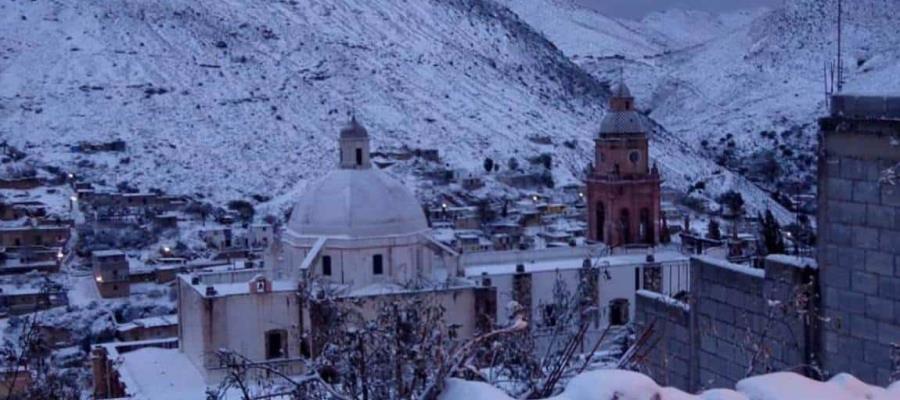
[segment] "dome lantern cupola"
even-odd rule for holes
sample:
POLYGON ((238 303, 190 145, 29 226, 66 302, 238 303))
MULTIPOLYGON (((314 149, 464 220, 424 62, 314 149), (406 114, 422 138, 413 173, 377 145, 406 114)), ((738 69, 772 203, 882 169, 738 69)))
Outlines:
POLYGON ((367 131, 353 115, 349 124, 340 131, 339 145, 340 149, 339 154, 340 154, 339 167, 342 169, 367 169, 371 167, 370 158, 369 137, 367 131))
POLYGON ((629 89, 624 81, 620 81, 614 90, 609 101, 610 110, 618 112, 625 111, 634 111, 634 99, 629 89))
POLYGON ((635 109, 634 98, 624 81, 620 81, 613 90, 610 97, 608 111, 601 123, 599 132, 599 136, 610 135, 641 135, 645 134, 645 128, 641 120, 641 117, 635 109))

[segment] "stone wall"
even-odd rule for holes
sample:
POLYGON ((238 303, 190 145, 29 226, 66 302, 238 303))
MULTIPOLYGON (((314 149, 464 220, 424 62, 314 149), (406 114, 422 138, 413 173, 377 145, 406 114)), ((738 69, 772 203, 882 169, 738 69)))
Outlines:
POLYGON ((649 375, 659 382, 690 391, 697 391, 708 388, 729 387, 747 376, 774 371, 791 370, 802 373, 812 374, 806 366, 814 363, 817 346, 817 300, 815 283, 816 265, 814 260, 784 256, 771 256, 766 259, 765 270, 752 268, 705 256, 692 257, 692 292, 683 302, 642 290, 637 298, 636 322, 639 330, 653 326, 650 343, 654 345, 645 362, 649 375))
POLYGON ((819 249, 818 260, 821 267, 823 312, 830 319, 823 327, 823 364, 829 372, 849 372, 870 383, 887 384, 898 367, 891 357, 893 345, 900 342, 900 185, 900 178, 893 183, 883 177, 884 171, 900 162, 900 121, 868 118, 856 112, 852 118, 833 116, 821 120, 823 153, 819 161, 819 249))

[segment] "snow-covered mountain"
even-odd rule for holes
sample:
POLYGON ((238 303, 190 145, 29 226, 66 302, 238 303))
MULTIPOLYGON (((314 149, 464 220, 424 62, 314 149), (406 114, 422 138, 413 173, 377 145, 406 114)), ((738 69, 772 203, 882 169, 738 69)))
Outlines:
MULTIPOLYGON (((351 111, 367 124, 376 148, 438 148, 447 164, 478 169, 486 156, 502 159, 553 152, 556 183, 573 182, 591 156, 591 137, 604 113, 607 85, 587 73, 511 11, 492 0, 338 0, 274 1, 152 0, 140 2, 92 0, 13 1, 0 4, 0 137, 41 162, 77 170, 111 185, 122 182, 224 201, 261 195, 286 201, 308 181, 334 166, 337 130, 351 111), (69 149, 80 141, 106 141, 124 139, 126 152, 85 154, 69 149), (551 145, 528 139, 536 136, 550 136, 551 145)), ((668 185, 683 189, 703 179, 744 190, 753 205, 761 205, 767 196, 754 186, 700 156, 695 145, 657 125, 654 150, 668 185)), ((635 48, 634 57, 656 54, 659 45, 639 37, 631 26, 574 8, 559 8, 565 17, 584 18, 579 25, 586 36, 598 20, 610 25, 609 47, 591 51, 601 52, 635 48)))
MULTIPOLYGON (((571 22, 547 19, 533 14, 530 10, 553 8, 556 0, 509 1, 510 6, 526 20, 562 47, 564 52, 577 54, 575 61, 601 79, 614 79, 622 68, 645 110, 671 133, 731 170, 750 176, 762 184, 779 182, 768 187, 784 189, 787 182, 798 181, 808 186, 814 185, 817 118, 826 112, 823 66, 836 58, 837 0, 789 0, 774 9, 737 12, 723 15, 676 10, 653 14, 640 21, 623 21, 637 36, 630 42, 653 43, 662 50, 655 54, 645 54, 643 45, 623 50, 593 51, 604 47, 568 46, 573 40, 557 26, 575 24, 588 17, 569 18, 571 22), (771 171, 778 163, 780 171, 771 171), (778 179, 769 179, 774 172, 778 179)), ((844 41, 846 92, 900 93, 900 1, 894 0, 844 0, 844 41)), ((578 32, 579 40, 586 42, 615 40, 608 30, 595 29, 592 38, 589 30, 578 32)), ((592 12, 582 7, 577 14, 567 10, 575 6, 558 7, 570 15, 592 12)), ((546 10, 545 15, 560 13, 546 10)))

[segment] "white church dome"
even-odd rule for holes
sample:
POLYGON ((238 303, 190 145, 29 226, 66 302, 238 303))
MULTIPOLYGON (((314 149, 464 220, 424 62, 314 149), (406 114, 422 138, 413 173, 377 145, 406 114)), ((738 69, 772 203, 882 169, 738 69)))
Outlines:
POLYGON ((342 131, 340 136, 341 158, 338 169, 334 170, 322 178, 310 184, 295 205, 287 227, 289 232, 301 236, 321 236, 355 238, 406 235, 427 231, 428 227, 422 207, 414 196, 399 182, 382 172, 372 168, 369 161, 367 132, 354 118, 349 126, 342 131))
POLYGON ((336 169, 321 179, 309 185, 307 190, 295 205, 287 228, 295 234, 303 236, 336 236, 354 238, 399 235, 406 235, 426 231, 428 227, 424 213, 417 199, 400 183, 382 172, 370 169, 336 169))

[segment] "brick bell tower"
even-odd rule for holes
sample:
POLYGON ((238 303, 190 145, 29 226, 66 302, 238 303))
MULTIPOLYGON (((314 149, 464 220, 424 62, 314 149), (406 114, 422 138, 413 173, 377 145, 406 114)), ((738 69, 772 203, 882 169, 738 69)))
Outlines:
POLYGON ((660 177, 655 165, 650 165, 647 134, 640 116, 634 109, 634 99, 624 82, 620 82, 613 92, 609 102, 609 108, 595 140, 595 162, 587 180, 588 222, 589 228, 588 239, 603 242, 611 247, 630 244, 657 245, 660 235, 660 177))

